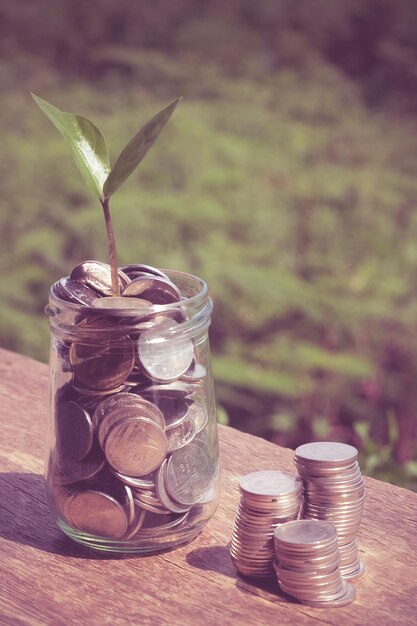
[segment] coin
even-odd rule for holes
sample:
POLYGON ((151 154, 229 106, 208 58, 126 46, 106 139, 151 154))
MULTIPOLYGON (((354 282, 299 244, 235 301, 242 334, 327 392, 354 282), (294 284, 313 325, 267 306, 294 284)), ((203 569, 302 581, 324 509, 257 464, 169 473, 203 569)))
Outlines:
POLYGON ((166 476, 166 490, 170 497, 181 505, 187 506, 191 506, 196 503, 203 496, 214 480, 212 460, 206 445, 195 439, 188 445, 173 452, 169 458, 167 463, 166 476))
POLYGON ((146 310, 153 306, 149 300, 135 298, 133 299, 122 297, 117 297, 113 296, 111 297, 96 298, 91 302, 91 306, 101 309, 106 309, 115 310, 119 312, 124 309, 136 310, 142 314, 144 309, 146 310))
POLYGON ((141 508, 135 507, 135 517, 133 521, 130 525, 125 536, 124 535, 124 540, 128 540, 132 538, 139 533, 145 519, 146 514, 145 510, 141 508))
MULTIPOLYGON (((70 347, 70 361, 77 379, 92 389, 105 390, 113 389, 123 383, 133 369, 134 361, 134 345, 127 337, 110 343, 98 342, 87 343, 75 342, 70 347)), ((108 321, 104 319, 96 319, 92 324, 91 319, 87 327, 87 331, 109 331, 108 321)))
POLYGON ((114 498, 106 493, 93 490, 88 490, 75 494, 69 506, 69 515, 73 524, 78 530, 100 536, 115 539, 121 539, 126 533, 128 526, 128 520, 121 504, 114 498))
POLYGON ((142 476, 150 473, 161 464, 167 453, 167 439, 162 428, 150 420, 143 418, 129 418, 117 422, 110 430, 104 442, 104 451, 108 462, 116 471, 129 476, 142 476))
POLYGON ((338 597, 328 600, 317 601, 313 600, 302 602, 312 607, 321 608, 334 608, 347 605, 354 601, 356 597, 356 589, 351 585, 346 582, 341 593, 338 597))
POLYGON ((335 442, 313 442, 299 446, 295 451, 295 458, 310 462, 319 462, 320 465, 335 464, 339 467, 344 464, 350 464, 357 459, 358 452, 354 447, 347 444, 335 442))
POLYGON ((175 513, 181 513, 188 512, 190 506, 183 506, 178 503, 173 501, 168 492, 165 485, 166 483, 167 459, 165 459, 158 470, 156 474, 155 488, 159 499, 164 507, 171 511, 175 513))
POLYGON ((266 470, 251 473, 242 478, 239 485, 241 491, 248 495, 254 495, 263 501, 267 498, 277 498, 285 494, 301 491, 301 482, 297 477, 285 472, 270 470, 266 470))
POLYGON ((186 337, 173 334, 172 333, 179 324, 173 320, 160 323, 156 328, 144 332, 140 335, 137 346, 139 360, 147 375, 154 380, 165 382, 173 381, 179 378, 183 373, 187 371, 194 357, 194 353, 192 341, 186 337))
POLYGON ((132 390, 132 393, 136 393, 150 400, 156 404, 158 404, 160 398, 184 399, 193 392, 194 386, 188 383, 177 380, 177 381, 166 383, 151 383, 148 381, 136 387, 132 390), (153 395, 153 398, 149 397, 153 395))
POLYGON ((198 381, 206 377, 207 373, 206 368, 200 363, 193 362, 188 370, 182 375, 181 379, 185 381, 193 382, 198 381))
POLYGON ((145 393, 142 397, 152 399, 153 403, 157 405, 164 417, 165 422, 165 426, 167 430, 177 427, 187 418, 189 411, 189 401, 181 398, 160 397, 156 399, 154 395, 147 396, 145 393))
MULTIPOLYGON (((96 261, 86 261, 77 265, 71 272, 70 279, 77 281, 88 286, 103 296, 109 296, 113 295, 110 265, 96 261)), ((122 276, 121 278, 119 271, 119 288, 123 290, 126 280, 129 282, 129 278, 122 276)))
POLYGON ((157 268, 148 265, 142 264, 131 264, 121 268, 124 273, 130 277, 138 273, 146 276, 149 275, 159 276, 167 281, 170 281, 169 277, 161 270, 157 268))
POLYGON ((166 434, 168 442, 168 453, 172 453, 172 452, 181 448, 187 445, 192 441, 196 434, 196 427, 194 422, 191 417, 186 417, 178 426, 166 430, 166 434))
POLYGON ((318 442, 309 444, 305 444, 296 449, 294 461, 304 485, 302 512, 302 517, 306 519, 331 521, 337 531, 341 561, 340 570, 344 578, 352 578, 361 571, 357 545, 354 541, 362 516, 365 494, 363 481, 357 461, 357 450, 352 446, 335 442, 318 442))
POLYGON ((202 404, 196 402, 192 402, 189 406, 187 414, 187 418, 191 418, 195 424, 195 428, 196 434, 200 433, 206 426, 208 422, 208 412, 202 404))
POLYGON ((181 294, 177 287, 170 281, 156 276, 148 277, 141 277, 133 279, 125 288, 122 295, 125 297, 138 297, 143 298, 155 304, 165 305, 181 301, 181 294))
POLYGON ((132 477, 124 475, 117 471, 113 470, 114 474, 123 482, 131 487, 136 488, 142 489, 153 488, 155 484, 155 473, 153 472, 140 477, 132 477))
POLYGON ((296 548, 305 547, 323 546, 337 538, 337 532, 333 525, 325 521, 297 520, 278 527, 274 532, 275 539, 281 544, 288 546, 295 546, 296 548))
POLYGON ((93 427, 91 419, 87 411, 74 401, 68 401, 57 406, 56 413, 56 427, 57 447, 59 451, 60 457, 64 463, 74 462, 79 461, 85 457, 91 449, 93 442, 93 427))
POLYGON ((165 422, 164 417, 160 410, 152 403, 137 395, 125 392, 110 397, 102 401, 96 408, 93 415, 93 421, 97 428, 99 442, 103 448, 105 439, 110 429, 114 424, 122 419, 133 418, 147 418, 154 422, 164 430, 165 426, 165 422))
POLYGON ((79 304, 86 306, 91 306, 93 302, 97 297, 97 293, 89 287, 75 280, 73 280, 67 277, 63 277, 55 285, 55 290, 60 298, 79 304))
POLYGON ((189 510, 180 514, 171 514, 170 518, 167 522, 166 516, 156 515, 147 513, 144 525, 140 534, 145 537, 148 536, 152 537, 161 536, 172 529, 180 527, 188 518, 189 510))
POLYGON ((96 440, 94 440, 92 447, 88 454, 82 459, 78 461, 63 462, 61 461, 53 468, 53 481, 58 484, 68 484, 80 481, 88 480, 94 477, 102 471, 105 465, 105 461, 101 449, 96 440))

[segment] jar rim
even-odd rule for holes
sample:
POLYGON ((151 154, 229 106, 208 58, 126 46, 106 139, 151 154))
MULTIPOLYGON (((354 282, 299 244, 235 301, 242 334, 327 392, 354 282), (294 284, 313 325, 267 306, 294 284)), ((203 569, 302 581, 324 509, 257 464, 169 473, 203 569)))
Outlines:
MULTIPOLYGON (((70 340, 74 340, 75 328, 78 337, 91 335, 87 326, 84 330, 80 322, 89 318, 114 319, 123 319, 124 323, 117 330, 117 325, 111 328, 115 338, 126 332, 127 328, 134 330, 139 328, 144 318, 162 315, 174 318, 180 308, 184 314, 184 319, 164 330, 160 333, 167 336, 183 335, 187 334, 191 336, 209 326, 213 304, 208 295, 208 286, 204 280, 192 274, 171 270, 163 270, 176 284, 184 298, 180 301, 164 305, 152 304, 145 308, 134 309, 130 308, 100 308, 67 301, 59 297, 54 290, 55 283, 51 286, 49 297, 49 303, 44 309, 49 318, 49 324, 52 332, 57 333, 70 340)), ((104 337, 108 329, 103 327, 100 334, 104 337)))
MULTIPOLYGON (((121 314, 125 317, 130 317, 134 318, 138 316, 138 310, 130 308, 108 308, 104 307, 96 308, 62 299, 53 290, 58 281, 51 285, 49 293, 49 304, 45 308, 45 313, 49 316, 55 316, 57 312, 53 310, 50 305, 56 303, 60 305, 64 305, 67 310, 75 312, 93 312, 98 315, 106 314, 117 315, 121 314)), ((199 277, 189 273, 175 270, 162 269, 169 277, 176 278, 180 283, 179 287, 181 292, 181 284, 186 285, 191 281, 200 288, 196 293, 181 300, 182 305, 191 309, 200 305, 208 298, 208 287, 206 282, 199 277)), ((152 304, 146 309, 141 310, 140 312, 161 313, 173 311, 178 308, 178 302, 167 304, 152 304)))

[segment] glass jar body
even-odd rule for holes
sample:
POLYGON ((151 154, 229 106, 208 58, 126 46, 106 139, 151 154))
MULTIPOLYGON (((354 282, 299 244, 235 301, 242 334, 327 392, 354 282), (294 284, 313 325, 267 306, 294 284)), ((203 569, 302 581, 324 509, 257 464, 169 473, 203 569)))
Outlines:
POLYGON ((50 367, 50 413, 45 474, 48 504, 60 529, 75 541, 99 550, 149 554, 190 542, 199 533, 215 511, 220 485, 217 426, 208 336, 212 305, 202 280, 187 274, 168 272, 182 294, 181 302, 135 309, 135 303, 125 309, 110 307, 110 298, 99 309, 63 301, 52 286, 47 311, 50 318, 51 338, 50 367))

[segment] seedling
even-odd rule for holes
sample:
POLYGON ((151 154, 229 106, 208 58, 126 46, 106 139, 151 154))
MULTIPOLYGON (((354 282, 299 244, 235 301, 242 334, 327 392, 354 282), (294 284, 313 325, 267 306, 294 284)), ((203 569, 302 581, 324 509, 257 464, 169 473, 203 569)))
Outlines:
POLYGON ((98 197, 103 209, 106 227, 111 271, 113 296, 120 296, 117 255, 109 204, 110 198, 133 172, 143 159, 156 140, 171 116, 181 98, 177 98, 148 121, 129 142, 121 152, 112 169, 110 165, 108 150, 103 134, 91 121, 82 116, 60 111, 58 108, 32 93, 33 100, 62 134, 71 151, 74 160, 87 185, 94 195, 98 197))

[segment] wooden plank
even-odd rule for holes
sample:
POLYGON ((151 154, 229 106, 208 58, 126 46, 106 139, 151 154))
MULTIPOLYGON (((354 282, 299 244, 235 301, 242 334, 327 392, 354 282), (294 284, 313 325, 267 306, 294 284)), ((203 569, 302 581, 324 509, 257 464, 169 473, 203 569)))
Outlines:
POLYGON ((366 575, 354 583, 358 596, 354 604, 338 609, 313 609, 301 605, 280 593, 274 580, 264 582, 250 581, 237 576, 230 559, 228 549, 238 496, 237 484, 241 475, 253 470, 272 468, 294 471, 291 451, 226 427, 220 427, 222 469, 222 494, 218 510, 200 536, 192 543, 174 551, 151 557, 107 556, 85 550, 70 541, 55 527, 49 517, 45 500, 42 476, 47 416, 47 366, 22 356, 0 350, 0 395, 1 417, 0 464, 0 623, 9 625, 134 624, 237 624, 353 624, 415 624, 417 620, 417 569, 415 563, 415 547, 417 543, 417 494, 367 478, 367 498, 365 512, 359 536, 361 553, 367 568, 366 575))

